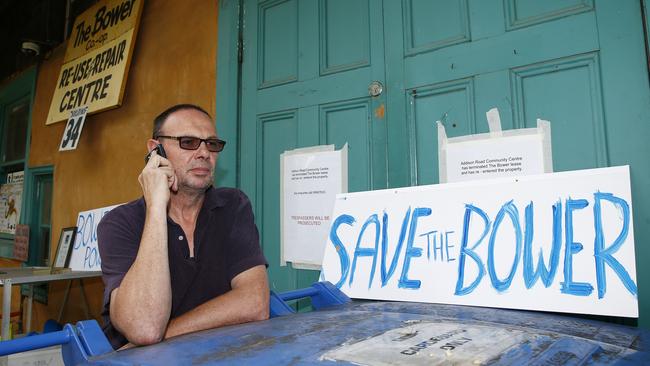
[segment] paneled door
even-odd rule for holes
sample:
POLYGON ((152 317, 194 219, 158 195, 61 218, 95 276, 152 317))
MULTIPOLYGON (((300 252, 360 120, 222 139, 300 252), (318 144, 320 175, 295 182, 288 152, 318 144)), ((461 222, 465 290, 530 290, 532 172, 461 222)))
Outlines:
POLYGON ((439 182, 436 120, 443 122, 450 137, 489 131, 485 112, 493 107, 499 108, 503 129, 535 127, 537 117, 551 121, 554 172, 630 164, 631 171, 640 312, 640 324, 650 327, 650 268, 642 264, 650 259, 650 200, 647 188, 650 184, 650 143, 650 97, 640 1, 560 0, 543 1, 529 0, 385 0, 383 4, 385 17, 385 48, 387 64, 387 128, 392 141, 408 141, 404 146, 389 145, 389 186, 433 184, 439 182))
POLYGON ((503 129, 534 127, 538 117, 551 122, 554 171, 560 171, 630 164, 631 168, 641 324, 650 326, 650 281, 650 268, 640 265, 650 257, 650 204, 650 164, 646 161, 650 153, 650 99, 640 1, 574 0, 243 0, 244 53, 241 93, 241 188, 252 195, 275 290, 307 285, 315 276, 279 267, 279 153, 291 148, 330 143, 350 143, 350 191, 438 183, 436 120, 442 120, 450 137, 488 131, 485 112, 493 107, 499 108, 503 129), (383 93, 376 97, 368 96, 368 86, 375 81, 382 83, 383 93))
POLYGON ((380 2, 368 0, 357 1, 339 0, 329 1, 307 0, 269 0, 265 1, 244 1, 243 56, 241 126, 241 188, 252 196, 263 248, 269 264, 269 273, 272 289, 282 290, 309 285, 318 278, 315 271, 299 271, 280 266, 280 230, 279 190, 280 153, 299 147, 334 144, 338 150, 347 142, 349 147, 349 191, 360 191, 387 187, 386 131, 384 93, 379 93, 384 81, 382 9, 380 2))

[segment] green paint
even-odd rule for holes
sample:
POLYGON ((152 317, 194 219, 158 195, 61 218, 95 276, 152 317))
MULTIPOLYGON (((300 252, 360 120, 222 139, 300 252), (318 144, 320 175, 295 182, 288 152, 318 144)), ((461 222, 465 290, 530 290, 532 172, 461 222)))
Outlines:
MULTIPOLYGON (((242 72, 238 167, 241 186, 252 198, 269 262, 272 286, 281 290, 303 286, 315 277, 310 273, 279 266, 279 154, 286 149, 328 143, 350 143, 350 191, 438 183, 436 120, 444 118, 448 136, 487 132, 486 110, 499 107, 503 129, 535 126, 537 117, 551 121, 555 171, 630 164, 631 170, 641 325, 650 328, 650 268, 641 265, 650 257, 650 248, 642 244, 650 241, 650 165, 646 162, 650 152, 650 94, 642 22, 638 2, 616 2, 604 0, 537 1, 533 0, 462 0, 452 1, 402 0, 321 1, 311 0, 265 1, 243 0, 245 54, 242 72), (385 92, 378 98, 367 97, 368 84, 375 80, 383 83, 385 92), (384 118, 377 118, 375 112, 383 106, 384 118)), ((219 103, 236 103, 234 94, 219 103)), ((641 5, 648 9, 646 0, 641 5)))

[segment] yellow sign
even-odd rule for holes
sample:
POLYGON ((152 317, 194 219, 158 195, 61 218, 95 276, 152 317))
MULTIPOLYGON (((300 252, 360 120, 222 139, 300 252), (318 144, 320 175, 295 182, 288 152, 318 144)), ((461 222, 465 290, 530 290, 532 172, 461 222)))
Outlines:
POLYGON ((144 0, 102 0, 82 14, 76 19, 72 34, 69 38, 63 65, 58 78, 46 124, 50 124, 68 119, 71 111, 81 106, 88 106, 88 113, 101 111, 120 105, 122 98, 134 45, 135 38, 144 0))

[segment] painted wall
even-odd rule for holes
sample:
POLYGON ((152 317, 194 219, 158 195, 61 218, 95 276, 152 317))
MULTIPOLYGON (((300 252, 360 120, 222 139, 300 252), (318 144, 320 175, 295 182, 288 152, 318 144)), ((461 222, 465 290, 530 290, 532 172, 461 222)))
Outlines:
MULTIPOLYGON (((151 135, 153 117, 170 105, 186 102, 201 105, 214 116, 216 92, 217 2, 208 0, 187 2, 167 0, 146 1, 138 34, 122 106, 118 108, 87 117, 78 147, 72 151, 58 152, 65 123, 44 126, 66 46, 60 46, 40 65, 32 114, 32 133, 28 166, 32 168, 50 165, 54 166, 54 177, 52 211, 51 259, 53 258, 61 228, 75 225, 78 212, 125 202, 138 198, 141 194, 137 178, 144 163, 143 159, 146 152, 145 142, 151 135)), ((32 329, 40 330, 45 320, 57 317, 67 282, 57 282, 50 285, 49 304, 45 306, 35 303, 32 329)), ((84 281, 92 317, 100 319, 104 283, 98 278, 84 281)), ((72 322, 85 318, 78 283, 75 281, 62 322, 72 322)))

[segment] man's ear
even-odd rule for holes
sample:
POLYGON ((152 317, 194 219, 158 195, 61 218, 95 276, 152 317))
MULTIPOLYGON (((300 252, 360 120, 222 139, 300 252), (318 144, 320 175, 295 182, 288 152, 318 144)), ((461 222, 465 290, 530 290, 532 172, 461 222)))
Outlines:
POLYGON ((160 142, 157 140, 153 139, 149 139, 147 142, 147 152, 149 152, 155 148, 160 142))

